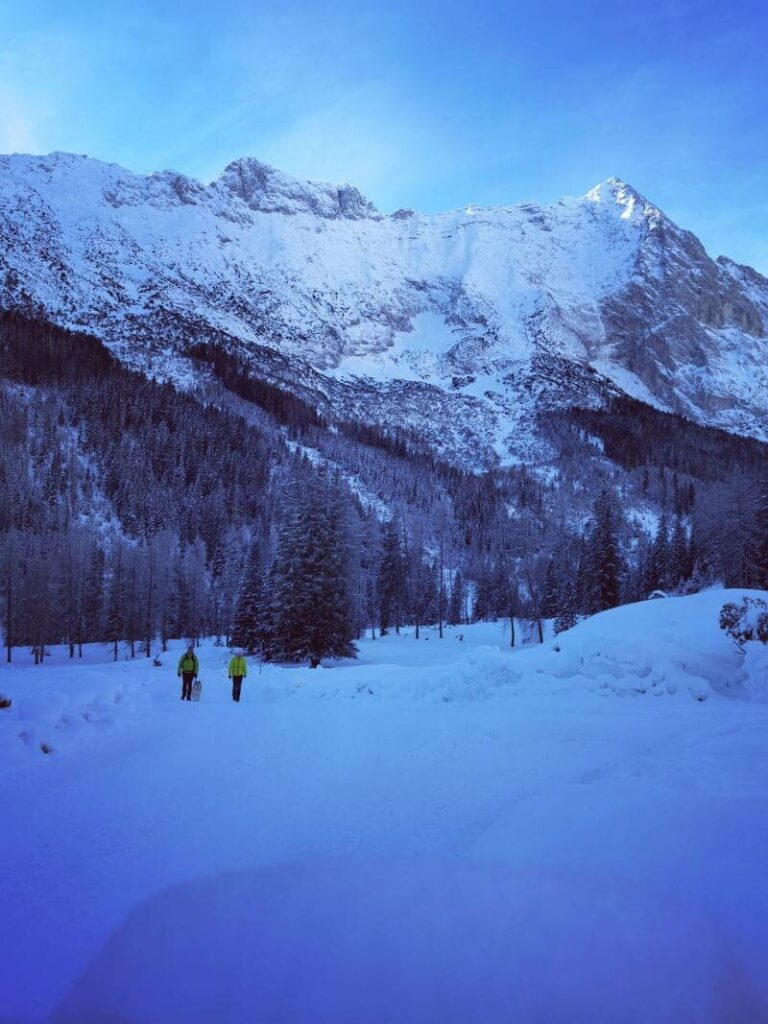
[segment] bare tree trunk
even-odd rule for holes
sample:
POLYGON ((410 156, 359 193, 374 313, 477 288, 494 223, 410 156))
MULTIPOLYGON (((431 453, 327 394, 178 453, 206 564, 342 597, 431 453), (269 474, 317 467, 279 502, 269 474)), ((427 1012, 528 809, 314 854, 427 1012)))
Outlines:
POLYGON ((439 637, 443 639, 443 627, 444 609, 443 605, 444 585, 444 529, 441 523, 440 534, 439 561, 438 596, 439 637))
POLYGON ((146 657, 151 658, 151 648, 154 613, 155 567, 155 551, 152 544, 147 544, 147 600, 146 623, 146 657))
POLYGON ((72 552, 73 538, 70 533, 67 545, 68 550, 67 569, 67 625, 69 658, 73 660, 75 652, 75 604, 74 579, 73 550, 72 552))
POLYGON ((7 651, 7 662, 11 664, 12 658, 12 602, 13 596, 10 553, 9 552, 9 560, 7 568, 6 589, 6 621, 5 636, 7 651))

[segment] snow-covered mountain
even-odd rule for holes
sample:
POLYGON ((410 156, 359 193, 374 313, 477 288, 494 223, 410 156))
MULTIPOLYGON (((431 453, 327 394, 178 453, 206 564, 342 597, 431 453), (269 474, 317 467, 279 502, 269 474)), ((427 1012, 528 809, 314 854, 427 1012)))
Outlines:
POLYGON ((250 158, 234 162, 209 186, 170 171, 144 176, 85 157, 57 153, 46 157, 0 156, 0 306, 98 336, 129 364, 186 385, 206 375, 189 350, 213 342, 246 359, 254 374, 306 396, 331 413, 379 424, 409 427, 445 454, 482 463, 523 457, 533 449, 532 416, 536 409, 571 404, 595 405, 619 391, 710 425, 768 440, 768 279, 723 257, 713 261, 695 236, 679 227, 628 185, 612 177, 580 198, 565 198, 553 204, 466 209, 428 216, 405 209, 383 216, 355 188, 300 181, 250 158))

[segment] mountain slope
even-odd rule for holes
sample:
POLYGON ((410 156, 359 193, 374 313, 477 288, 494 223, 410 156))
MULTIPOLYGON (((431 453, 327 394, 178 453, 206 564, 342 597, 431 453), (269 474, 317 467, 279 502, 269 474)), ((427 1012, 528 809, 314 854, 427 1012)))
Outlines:
POLYGON ((200 365, 187 358, 197 345, 216 344, 247 360, 254 375, 289 388, 340 416, 415 430, 444 455, 479 464, 530 458, 540 447, 531 424, 534 411, 576 405, 595 407, 619 392, 728 430, 768 440, 768 280, 725 259, 712 261, 694 236, 678 227, 628 185, 611 178, 579 199, 564 199, 546 208, 533 204, 422 215, 406 210, 384 217, 355 189, 299 181, 249 158, 234 162, 209 187, 170 171, 143 177, 83 156, 0 157, 0 306, 101 337, 126 362, 156 376, 189 386, 200 380, 200 365))

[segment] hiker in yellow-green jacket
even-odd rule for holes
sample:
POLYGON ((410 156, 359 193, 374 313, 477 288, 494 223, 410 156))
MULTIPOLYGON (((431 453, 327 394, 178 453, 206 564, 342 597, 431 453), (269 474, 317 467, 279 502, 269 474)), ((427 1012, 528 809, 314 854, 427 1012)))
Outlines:
POLYGON ((182 678, 182 688, 181 699, 191 701, 192 685, 193 681, 197 677, 199 669, 199 664, 198 659, 194 652, 194 648, 191 643, 180 659, 178 665, 177 675, 182 678))
POLYGON ((243 650, 238 650, 230 660, 228 672, 229 677, 232 681, 232 699, 236 702, 240 701, 242 681, 247 674, 247 666, 245 656, 243 650))

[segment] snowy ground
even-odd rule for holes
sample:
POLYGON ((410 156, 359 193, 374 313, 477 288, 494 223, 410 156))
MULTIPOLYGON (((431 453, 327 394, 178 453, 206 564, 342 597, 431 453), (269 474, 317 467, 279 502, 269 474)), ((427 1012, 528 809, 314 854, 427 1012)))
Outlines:
POLYGON ((715 591, 688 598, 654 601, 601 615, 543 646, 510 652, 503 625, 479 625, 416 641, 412 635, 363 643, 359 662, 319 669, 251 669, 240 706, 230 702, 224 667, 228 653, 209 644, 201 650, 203 702, 181 704, 175 677, 176 650, 156 669, 145 659, 111 665, 104 647, 71 665, 59 650, 46 668, 1 667, 0 690, 14 701, 0 716, 0 1021, 221 1022, 449 1022, 468 1023, 768 1022, 768 658, 761 648, 742 656, 717 629, 717 614, 727 594, 715 591))

